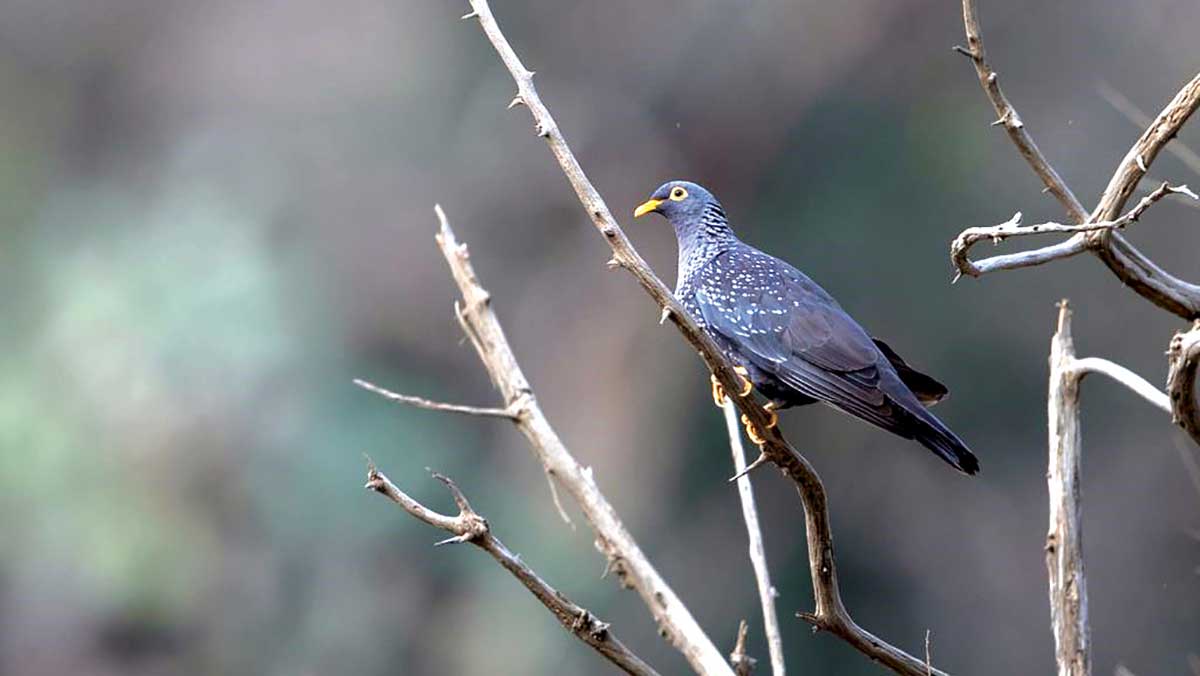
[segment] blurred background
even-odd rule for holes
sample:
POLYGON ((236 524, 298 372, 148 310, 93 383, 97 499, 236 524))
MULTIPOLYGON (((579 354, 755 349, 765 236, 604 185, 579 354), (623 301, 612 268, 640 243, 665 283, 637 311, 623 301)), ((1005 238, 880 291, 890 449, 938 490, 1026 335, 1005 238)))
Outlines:
MULTIPOLYGON (((563 526, 528 447, 508 423, 401 408, 351 385, 360 376, 396 390, 464 404, 497 405, 498 397, 451 315, 455 289, 433 242, 435 201, 443 204, 472 257, 545 410, 578 459, 588 465, 648 554, 722 649, 731 648, 739 618, 750 619, 755 655, 767 658, 721 415, 710 403, 704 367, 628 275, 605 269, 608 253, 522 110, 505 111, 514 86, 461 3, 442 0, 208 0, 1 0, 0 13, 0 519, 0 672, 7 674, 602 674, 610 671, 481 551, 429 546, 443 535, 362 489, 367 453, 403 488, 436 509, 453 507, 426 467, 454 476, 505 542, 560 589, 610 622, 628 644, 665 673, 684 673, 687 664, 659 638, 641 600, 607 580, 587 529, 563 526)), ((1080 354, 1112 358, 1159 384, 1167 339, 1182 323, 1126 290, 1090 256, 952 285, 946 244, 962 227, 1000 223, 1020 209, 1029 223, 1063 216, 998 128, 969 62, 949 49, 964 38, 958 3, 921 0, 497 2, 494 8, 585 168, 659 275, 673 285, 675 241, 664 221, 627 216, 664 179, 693 178, 718 194, 743 237, 811 273, 873 332, 954 390, 937 413, 973 445, 984 473, 966 480, 921 448, 819 407, 785 413, 782 424, 827 481, 845 600, 861 625, 916 654, 930 629, 935 664, 957 674, 1049 673, 1053 663, 1044 566, 1046 361, 1058 298, 1071 297, 1080 354)), ((1085 545, 1097 673, 1183 674, 1200 646, 1200 496, 1180 457, 1194 449, 1164 416, 1110 382, 1090 379, 1083 390, 1085 545)), ((1088 205, 1141 130, 1101 95, 1105 84, 1153 116, 1200 67, 1200 6, 1189 0, 983 1, 981 9, 988 49, 1006 89, 1045 153, 1088 205)), ((791 666, 796 673, 877 674, 880 667, 791 617, 812 607, 799 500, 785 480, 767 470, 756 478, 791 666)), ((1200 212, 1172 199, 1155 206, 1129 235, 1171 272, 1199 280, 1200 212)), ((1164 153, 1153 176, 1198 184, 1197 172, 1164 153)), ((1198 122, 1179 141, 1200 149, 1198 122)))

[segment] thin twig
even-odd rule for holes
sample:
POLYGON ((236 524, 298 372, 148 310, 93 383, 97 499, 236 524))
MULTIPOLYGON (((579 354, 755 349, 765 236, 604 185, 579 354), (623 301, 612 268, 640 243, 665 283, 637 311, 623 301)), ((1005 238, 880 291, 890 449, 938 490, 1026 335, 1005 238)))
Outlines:
POLYGON ((568 598, 545 581, 491 533, 487 520, 474 511, 464 494, 451 479, 435 473, 434 477, 443 483, 451 493, 459 510, 458 516, 448 516, 429 509, 403 492, 372 465, 368 471, 368 480, 365 487, 387 497, 417 519, 442 530, 452 533, 453 537, 438 544, 470 542, 487 552, 526 587, 556 618, 567 631, 591 647, 627 674, 642 676, 656 676, 657 672, 629 649, 612 633, 609 624, 600 620, 586 609, 572 602, 568 598))
MULTIPOLYGON (((631 273, 662 310, 669 310, 668 316, 728 392, 739 391, 740 380, 711 337, 704 333, 640 256, 614 218, 598 192, 587 178, 533 84, 533 73, 524 66, 501 31, 486 0, 469 0, 472 8, 478 15, 479 25, 517 84, 517 97, 533 115, 535 133, 544 139, 593 223, 612 249, 612 267, 620 267, 631 273)), ((808 551, 816 607, 815 612, 798 615, 819 629, 823 629, 843 639, 860 652, 901 674, 921 676, 925 667, 920 660, 870 634, 855 623, 845 608, 838 587, 825 489, 814 467, 785 440, 777 427, 771 429, 768 413, 747 398, 735 401, 740 410, 758 430, 766 430, 763 453, 795 483, 805 508, 808 551)))
POLYGON ((744 519, 747 528, 749 553, 757 584, 772 668, 774 676, 785 676, 785 667, 782 638, 775 601, 778 594, 771 580, 751 479, 746 471, 746 463, 737 411, 730 399, 726 398, 723 409, 735 471, 742 476, 736 480, 744 519))
POLYGON ((927 676, 932 676, 931 651, 931 630, 927 629, 925 635, 925 658, 926 672, 927 676))
POLYGON ((1056 659, 1059 676, 1090 676, 1091 664, 1086 583, 1081 540, 1079 383, 1084 371, 1077 366, 1070 326, 1071 314, 1066 300, 1060 303, 1058 327, 1051 344, 1048 408, 1049 422, 1049 459, 1047 477, 1049 493, 1049 527, 1045 545, 1052 627, 1056 648, 1056 659))
POLYGON ((397 393, 362 379, 353 379, 354 384, 362 388, 380 395, 390 400, 419 408, 477 416, 505 418, 511 420, 517 420, 517 413, 509 409, 481 407, 443 403, 415 396, 397 393))
POLYGON ((755 668, 757 660, 747 654, 746 649, 748 634, 748 622, 744 619, 740 621, 734 650, 730 653, 730 662, 737 676, 750 676, 755 668))
MULTIPOLYGON (((1096 231, 1121 229, 1137 221, 1150 206, 1169 195, 1180 194, 1200 201, 1199 196, 1185 185, 1173 186, 1163 182, 1159 187, 1141 199, 1129 212, 1114 220, 1076 224, 1063 224, 1055 222, 1047 222, 1026 226, 1020 224, 1022 215, 1019 211, 1009 220, 997 226, 968 228, 959 234, 950 245, 951 259, 959 273, 974 277, 999 269, 1009 269, 1047 262, 1048 258, 1042 257, 1034 263, 1019 265, 1012 263, 1019 256, 1029 257, 1043 249, 1012 254, 1007 265, 997 265, 994 259, 986 259, 989 264, 986 270, 969 258, 969 250, 975 244, 984 240, 990 240, 996 244, 1013 237, 1059 233, 1083 233, 1096 231)), ((1074 246, 1058 249, 1062 253, 1055 258, 1064 258, 1086 250, 1085 241, 1080 238, 1074 246)), ((1063 244, 1068 244, 1076 240, 1068 240, 1063 244)))
POLYGON ((516 424, 545 470, 576 501, 594 533, 597 547, 607 557, 607 567, 615 572, 622 586, 635 589, 655 619, 662 635, 680 651, 699 674, 730 674, 730 666, 679 598, 648 560, 594 480, 591 468, 583 466, 571 455, 543 413, 490 305, 490 295, 481 284, 471 263, 466 245, 458 242, 442 209, 436 207, 440 227, 436 239, 462 295, 462 301, 455 303, 456 315, 463 330, 474 346, 492 381, 499 389, 508 409, 517 412, 516 424))

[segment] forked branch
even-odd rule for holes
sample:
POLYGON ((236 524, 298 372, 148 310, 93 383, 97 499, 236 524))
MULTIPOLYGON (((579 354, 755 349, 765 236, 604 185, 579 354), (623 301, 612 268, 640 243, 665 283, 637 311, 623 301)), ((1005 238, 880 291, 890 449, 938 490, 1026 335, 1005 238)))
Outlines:
POLYGON ((627 674, 638 676, 657 676, 657 672, 631 651, 611 632, 609 624, 600 620, 586 609, 574 603, 544 580, 492 534, 487 520, 474 511, 464 494, 452 480, 437 473, 433 474, 434 478, 443 483, 450 492, 459 510, 458 516, 451 516, 439 513, 426 507, 402 491, 372 465, 368 471, 368 479, 365 487, 388 498, 418 520, 453 534, 451 538, 440 541, 437 545, 469 542, 484 550, 523 584, 555 617, 568 632, 591 647, 627 674))
MULTIPOLYGON (((545 140, 593 223, 612 250, 611 266, 626 269, 669 317, 728 392, 739 391, 740 380, 713 341, 677 303, 671 292, 653 272, 627 238, 598 192, 587 178, 533 84, 533 72, 525 67, 503 34, 486 0, 469 0, 472 11, 467 16, 476 19, 516 83, 517 92, 512 104, 524 104, 533 116, 535 133, 545 140)), ((843 605, 838 587, 825 489, 813 466, 785 441, 777 426, 771 429, 768 414, 747 398, 737 400, 738 407, 758 430, 767 430, 763 455, 777 466, 795 483, 805 507, 808 551, 816 607, 814 612, 799 615, 814 626, 841 637, 862 653, 901 674, 920 676, 926 672, 923 662, 870 634, 855 623, 843 605)))
POLYGON ((951 259, 960 274, 976 277, 1000 269, 1011 269, 1044 263, 1055 258, 1064 258, 1087 250, 1086 240, 1069 241, 1062 243, 1070 245, 1054 249, 1049 247, 1006 256, 990 258, 981 263, 975 263, 969 257, 969 249, 977 243, 986 239, 998 244, 1009 238, 1044 234, 1087 233, 1122 229, 1138 220, 1151 205, 1168 195, 1180 194, 1200 201, 1199 196, 1185 185, 1174 186, 1164 183, 1144 197, 1129 212, 1114 220, 1069 224, 1048 222, 1027 226, 1020 225, 1022 214, 1018 211, 1010 220, 996 226, 967 228, 951 244, 951 259), (1058 253, 1052 255, 1047 254, 1048 249, 1058 253))
MULTIPOLYGON (((1098 226, 1115 221, 1158 153, 1173 139, 1200 104, 1200 73, 1187 83, 1153 121, 1119 164, 1094 211, 1088 214, 1059 175, 1040 152, 1015 109, 1000 90, 995 72, 987 62, 975 0, 962 0, 968 47, 955 48, 972 59, 984 91, 999 115, 998 123, 1003 125, 1021 154, 1045 185, 1064 207, 1072 224, 1090 223, 1098 226)), ((1139 251, 1112 226, 1086 228, 1062 242, 1046 247, 975 261, 967 259, 964 250, 952 248, 952 260, 961 275, 979 276, 988 272, 1034 266, 1090 250, 1126 285, 1156 305, 1186 319, 1200 319, 1200 287, 1172 276, 1139 251)), ((954 240, 957 244, 969 231, 954 240)))

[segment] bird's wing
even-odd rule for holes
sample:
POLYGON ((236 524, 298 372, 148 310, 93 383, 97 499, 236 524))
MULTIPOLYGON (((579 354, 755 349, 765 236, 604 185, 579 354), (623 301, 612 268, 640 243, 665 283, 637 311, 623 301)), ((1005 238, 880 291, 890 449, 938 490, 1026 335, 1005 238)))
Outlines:
POLYGON ((887 429, 909 436, 899 429, 907 417, 897 411, 880 379, 898 380, 870 336, 820 287, 789 265, 758 251, 751 254, 736 252, 730 260, 718 262, 719 274, 709 275, 697 293, 703 320, 758 366, 804 394, 829 403, 887 429))

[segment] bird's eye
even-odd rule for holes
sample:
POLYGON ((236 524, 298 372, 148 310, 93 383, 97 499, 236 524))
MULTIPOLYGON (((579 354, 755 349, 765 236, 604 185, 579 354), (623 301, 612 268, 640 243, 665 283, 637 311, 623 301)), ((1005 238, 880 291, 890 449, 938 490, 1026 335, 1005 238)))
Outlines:
POLYGON ((681 187, 674 187, 669 196, 671 200, 676 201, 681 201, 687 197, 688 195, 687 191, 681 187))

